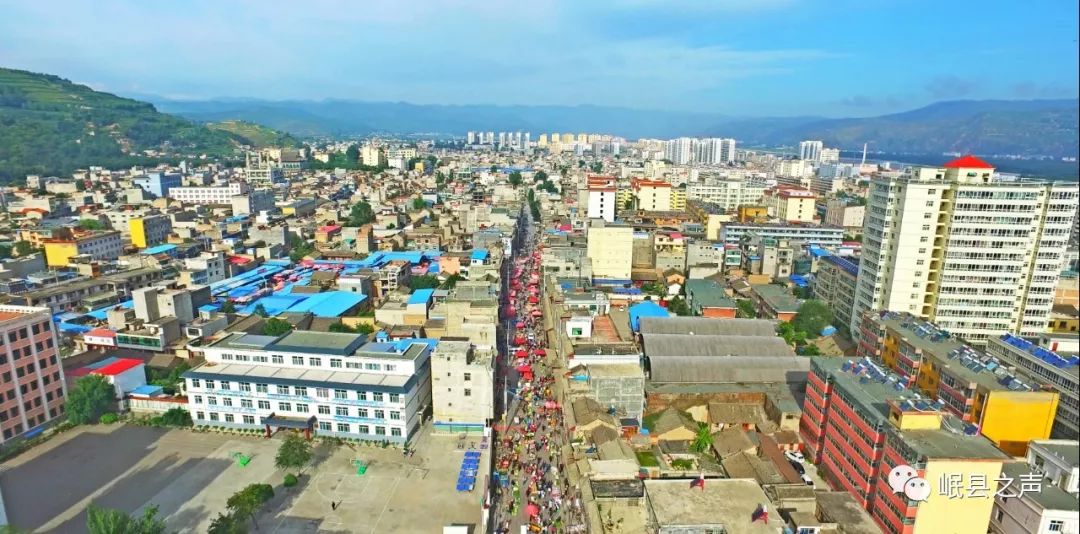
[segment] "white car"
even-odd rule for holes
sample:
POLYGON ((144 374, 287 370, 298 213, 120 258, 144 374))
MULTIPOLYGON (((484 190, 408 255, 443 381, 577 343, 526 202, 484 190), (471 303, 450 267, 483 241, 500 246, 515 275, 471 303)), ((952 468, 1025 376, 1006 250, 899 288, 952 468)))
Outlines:
POLYGON ((789 460, 800 464, 804 463, 805 459, 804 455, 798 451, 789 451, 784 452, 785 457, 789 460))
POLYGON ((807 475, 802 473, 801 477, 805 484, 812 487, 816 485, 815 484, 813 480, 807 475))

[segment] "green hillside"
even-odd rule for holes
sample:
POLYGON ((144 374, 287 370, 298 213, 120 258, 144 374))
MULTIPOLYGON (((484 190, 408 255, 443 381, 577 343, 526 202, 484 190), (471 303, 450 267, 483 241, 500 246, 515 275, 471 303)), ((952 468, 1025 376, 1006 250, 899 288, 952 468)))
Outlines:
MULTIPOLYGON (((177 117, 161 113, 149 104, 93 90, 56 76, 0 68, 0 181, 20 180, 27 174, 69 174, 75 169, 98 165, 114 168, 188 157, 233 157, 240 145, 248 144, 249 140, 224 129, 214 129, 177 117)), ((271 137, 266 133, 261 133, 260 138, 271 137)))
POLYGON ((270 147, 295 147, 299 145, 298 141, 290 135, 258 124, 239 120, 226 120, 226 121, 206 123, 206 127, 212 130, 225 132, 229 134, 235 139, 244 144, 259 148, 270 147))

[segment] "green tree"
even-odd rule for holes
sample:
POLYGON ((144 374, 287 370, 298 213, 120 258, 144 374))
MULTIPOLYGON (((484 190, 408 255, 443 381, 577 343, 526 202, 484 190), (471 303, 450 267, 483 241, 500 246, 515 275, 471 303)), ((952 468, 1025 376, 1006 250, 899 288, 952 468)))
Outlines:
POLYGON ((415 198, 412 203, 413 210, 421 210, 427 208, 427 204, 425 200, 421 198, 415 198))
POLYGON ((290 332, 292 329, 292 325, 286 320, 276 318, 269 318, 264 325, 262 331, 263 335, 272 336, 278 336, 290 332))
POLYGON ((356 329, 339 321, 338 322, 330 324, 328 328, 328 332, 341 333, 356 333, 356 329))
POLYGON ((91 374, 80 378, 76 381, 74 386, 68 393, 66 408, 69 420, 76 424, 84 424, 97 422, 102 414, 106 413, 109 409, 114 407, 115 399, 115 390, 106 377, 99 375, 91 374))
POLYGON ((87 528, 90 534, 162 534, 167 530, 164 520, 158 517, 158 507, 154 505, 147 506, 140 516, 131 516, 119 510, 104 508, 92 504, 87 507, 87 528))
POLYGON ((298 434, 294 433, 288 433, 281 444, 275 457, 275 466, 279 469, 291 474, 292 471, 296 471, 295 475, 299 475, 302 471, 310 462, 312 458, 312 448, 311 443, 298 434))
POLYGON ((750 299, 737 299, 737 315, 741 318, 758 318, 758 313, 750 299))
POLYGON ((490 171, 491 173, 495 173, 498 172, 498 168, 497 165, 493 164, 492 166, 491 164, 490 171))
POLYGON ((821 355, 821 351, 817 345, 809 344, 805 344, 799 352, 801 355, 808 356, 817 356, 821 355))
POLYGON ((260 303, 256 305, 253 311, 254 314, 265 318, 270 316, 268 312, 263 304, 260 303))
POLYGON ((179 427, 190 427, 194 425, 189 411, 183 408, 172 408, 160 415, 162 423, 168 426, 179 427))
POLYGON ((365 323, 360 323, 355 328, 356 333, 368 335, 374 333, 375 329, 371 324, 365 323))
POLYGON ((806 300, 799 308, 792 322, 792 326, 798 331, 805 332, 808 338, 815 338, 819 336, 821 331, 832 323, 834 319, 834 315, 832 311, 825 302, 818 300, 806 300))
POLYGON ((534 182, 540 182, 548 180, 548 175, 545 171, 541 170, 535 173, 533 177, 534 182))
POLYGON ((85 230, 89 230, 93 231, 102 230, 104 227, 100 221, 93 219, 80 219, 78 223, 79 227, 85 230))
POLYGON ((0 259, 7 259, 12 257, 13 247, 8 244, 0 244, 0 259))
POLYGON ((359 163, 360 155, 360 150, 358 144, 351 144, 346 150, 345 155, 345 159, 349 162, 355 163, 359 163))
POLYGON ((222 305, 220 309, 221 313, 236 313, 236 307, 234 303, 230 300, 226 300, 222 305))
POLYGON ((408 285, 412 290, 423 289, 430 289, 439 287, 439 280, 437 276, 431 275, 423 275, 419 276, 412 276, 408 285))
POLYGON ((21 240, 15 243, 14 248, 16 255, 20 256, 20 257, 29 255, 38 252, 32 245, 29 241, 21 240))
POLYGON ((625 201, 624 205, 624 209, 629 210, 633 210, 634 208, 634 198, 630 198, 625 201))
POLYGON ((258 531, 258 525, 255 518, 260 510, 268 501, 274 497, 274 492, 272 486, 268 484, 250 484, 228 498, 226 505, 232 516, 242 521, 247 519, 251 520, 254 527, 258 531))
POLYGON ((797 345, 803 344, 807 338, 807 331, 798 330, 791 322, 782 322, 777 327, 777 334, 781 336, 788 344, 797 345))
POLYGON ((691 443, 691 449, 696 452, 703 453, 709 451, 713 444, 713 435, 708 424, 706 423, 699 422, 695 436, 691 443))
POLYGON ((676 296, 668 302, 668 310, 679 316, 686 316, 693 315, 685 300, 681 297, 676 296))
POLYGON ((599 173, 603 172, 603 162, 597 161, 592 163, 590 167, 593 173, 599 173))
POLYGON ((208 534, 247 534, 248 530, 241 520, 237 518, 231 513, 219 513, 211 523, 208 528, 208 534))
POLYGON ((518 187, 522 182, 522 176, 520 172, 515 171, 509 175, 509 183, 514 187, 518 187))
POLYGON ((464 277, 457 273, 455 273, 447 278, 447 280, 443 283, 442 288, 445 289, 453 289, 459 281, 464 280, 464 277))
POLYGON ((375 215, 370 204, 365 201, 359 201, 352 208, 346 225, 352 227, 359 227, 372 222, 375 220, 375 215))

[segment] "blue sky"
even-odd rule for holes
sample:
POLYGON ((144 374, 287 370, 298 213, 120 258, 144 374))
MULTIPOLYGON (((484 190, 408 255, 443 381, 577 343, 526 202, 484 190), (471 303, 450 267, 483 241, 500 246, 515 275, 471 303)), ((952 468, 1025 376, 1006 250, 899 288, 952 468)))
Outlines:
POLYGON ((635 0, 481 0, 238 1, 218 0, 134 1, 0 0, 0 65, 51 73, 118 94, 152 94, 175 98, 247 97, 270 99, 344 99, 449 104, 595 104, 657 109, 700 110, 736 115, 803 115, 862 116, 905 110, 939 100, 962 99, 1076 98, 1078 93, 1077 8, 1076 0, 635 0))

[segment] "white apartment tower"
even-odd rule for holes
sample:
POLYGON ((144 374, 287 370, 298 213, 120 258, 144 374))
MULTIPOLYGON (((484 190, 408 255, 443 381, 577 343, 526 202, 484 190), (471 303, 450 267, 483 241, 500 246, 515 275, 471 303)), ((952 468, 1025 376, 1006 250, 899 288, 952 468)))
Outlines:
POLYGON ((809 161, 820 162, 823 146, 823 142, 819 140, 807 140, 799 143, 799 149, 800 159, 809 161))
POLYGON ((692 147, 695 140, 687 137, 683 137, 665 142, 665 158, 678 165, 683 165, 690 163, 693 155, 692 147))
POLYGON ((693 140, 693 147, 694 161, 701 164, 716 165, 729 163, 734 161, 734 153, 735 139, 710 138, 698 140, 693 140))
POLYGON ((602 176, 588 176, 587 181, 587 217, 603 219, 608 222, 614 222, 616 213, 616 182, 614 177, 602 176))
POLYGON ((1009 333, 1030 337, 1045 331, 1077 206, 1077 184, 1033 181, 996 182, 992 165, 967 155, 937 168, 916 168, 896 178, 872 180, 864 224, 864 242, 851 330, 858 337, 858 319, 866 309, 908 312, 936 323, 942 328, 974 344, 984 344, 988 337, 1009 333))

